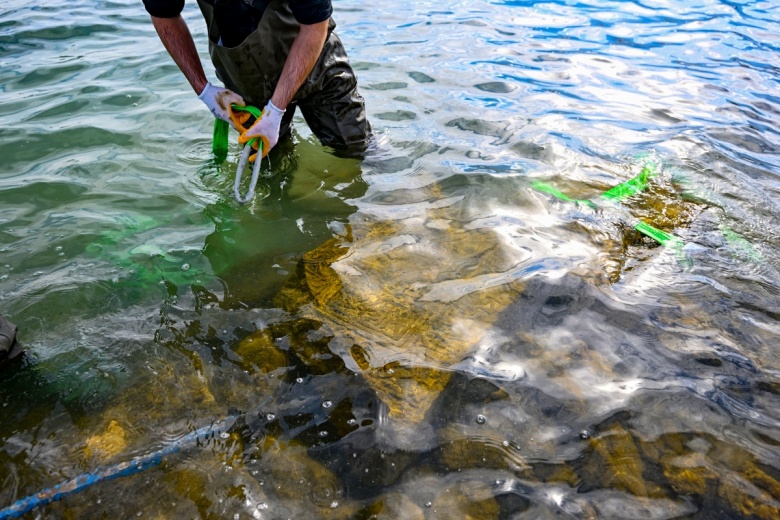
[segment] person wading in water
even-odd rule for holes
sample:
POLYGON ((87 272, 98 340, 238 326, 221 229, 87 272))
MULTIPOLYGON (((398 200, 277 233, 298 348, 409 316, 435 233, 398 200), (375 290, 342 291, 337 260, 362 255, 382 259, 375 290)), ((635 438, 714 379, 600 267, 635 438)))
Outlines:
POLYGON ((185 0, 143 0, 145 7, 162 42, 192 87, 214 116, 229 123, 240 132, 239 142, 244 143, 258 136, 263 142, 263 156, 290 132, 290 124, 297 106, 313 132, 323 144, 348 155, 363 154, 368 144, 372 130, 365 116, 364 101, 358 91, 356 78, 340 39, 335 33, 331 0, 197 0, 208 29, 209 52, 218 77, 226 88, 213 85, 207 80, 188 26, 181 16, 185 0), (230 116, 230 104, 264 107, 262 114, 250 128, 237 128, 230 116))

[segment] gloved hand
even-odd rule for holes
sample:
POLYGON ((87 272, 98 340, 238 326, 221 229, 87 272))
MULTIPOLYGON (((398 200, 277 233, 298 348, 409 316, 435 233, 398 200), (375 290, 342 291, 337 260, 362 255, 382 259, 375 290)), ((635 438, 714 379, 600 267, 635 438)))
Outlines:
MULTIPOLYGON (((262 151, 263 159, 278 142, 282 116, 284 115, 285 110, 276 107, 273 102, 269 101, 254 125, 244 132, 239 137, 239 143, 243 144, 256 137, 261 139, 263 144, 262 151)), ((253 154, 248 160, 255 161, 257 154, 253 154)), ((258 147, 255 143, 253 148, 257 149, 258 147)))
POLYGON ((230 108, 231 103, 243 106, 245 103, 242 97, 234 92, 224 88, 216 87, 208 81, 205 87, 198 97, 201 99, 215 117, 229 123, 237 131, 242 132, 244 128, 237 128, 231 119, 230 114, 230 108))

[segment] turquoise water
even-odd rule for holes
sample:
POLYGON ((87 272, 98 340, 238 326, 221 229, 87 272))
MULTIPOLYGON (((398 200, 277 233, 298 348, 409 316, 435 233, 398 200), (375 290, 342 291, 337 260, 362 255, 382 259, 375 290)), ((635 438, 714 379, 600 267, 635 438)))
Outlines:
MULTIPOLYGON (((223 165, 211 158, 211 118, 165 52, 140 3, 82 1, 4 4, 0 24, 0 312, 18 325, 28 357, 0 373, 0 507, 83 473, 153 452, 222 417, 240 415, 237 426, 140 474, 101 484, 30 513, 31 517, 396 518, 777 518, 780 512, 780 240, 779 7, 762 1, 567 2, 336 3, 334 16, 360 84, 377 140, 365 160, 339 158, 317 143, 299 116, 293 140, 272 153, 252 203, 241 206, 231 196, 239 148, 234 142, 223 165), (645 171, 652 172, 645 189, 612 204, 599 195, 645 171), (679 237, 680 247, 664 247, 634 229, 640 221, 679 237), (574 204, 537 188, 541 182, 571 199, 597 202, 574 204)), ((210 77, 204 25, 194 2, 184 10, 210 77)))

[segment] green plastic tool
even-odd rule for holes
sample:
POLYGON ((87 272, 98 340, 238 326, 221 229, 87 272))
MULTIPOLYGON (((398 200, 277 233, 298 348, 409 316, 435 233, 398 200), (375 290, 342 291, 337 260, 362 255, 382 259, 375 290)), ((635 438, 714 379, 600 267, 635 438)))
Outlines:
MULTIPOLYGON (((654 165, 646 163, 639 175, 620 184, 601 194, 598 198, 606 203, 599 204, 591 200, 573 199, 549 184, 539 181, 533 182, 533 187, 538 190, 549 194, 563 201, 589 207, 593 209, 610 209, 618 211, 625 217, 627 212, 617 205, 623 200, 646 189, 650 179, 655 173, 654 165)), ((633 228, 639 232, 651 238, 666 247, 670 247, 679 252, 685 244, 683 240, 676 236, 637 219, 631 218, 633 228)))
MULTIPOLYGON (((255 138, 245 144, 237 167, 234 185, 234 196, 239 203, 243 204, 252 199, 259 176, 262 156, 263 143, 261 139, 255 138), (246 195, 242 196, 240 190, 241 178, 248 162, 255 143, 257 143, 258 149, 258 157, 255 161, 249 188, 246 195)), ((217 161, 222 162, 227 158, 228 144, 229 123, 220 119, 215 119, 214 125, 212 145, 212 150, 217 161)), ((235 111, 248 113, 257 119, 261 116, 262 110, 252 106, 240 106, 232 103, 231 108, 235 111)))

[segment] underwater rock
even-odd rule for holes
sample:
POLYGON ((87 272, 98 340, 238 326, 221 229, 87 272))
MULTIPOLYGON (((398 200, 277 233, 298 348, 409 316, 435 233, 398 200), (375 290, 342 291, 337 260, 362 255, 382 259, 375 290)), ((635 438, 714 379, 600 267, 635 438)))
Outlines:
POLYGON ((489 230, 477 229, 467 230, 454 225, 430 230, 424 221, 411 219, 399 222, 357 222, 353 227, 351 240, 345 238, 323 245, 324 251, 315 256, 333 263, 313 270, 309 263, 302 262, 297 276, 279 296, 278 302, 288 310, 295 309, 322 322, 334 333, 334 346, 351 369, 360 371, 389 409, 388 420, 419 425, 455 370, 474 375, 500 373, 504 379, 513 380, 523 375, 523 369, 515 366, 493 366, 495 360, 479 353, 483 343, 495 341, 491 325, 503 309, 516 300, 524 282, 522 277, 502 277, 502 273, 516 268, 516 261, 508 257, 502 238, 489 230), (496 276, 502 283, 476 284, 456 297, 441 301, 423 298, 437 284, 458 278, 475 279, 483 275, 496 276), (433 240, 421 243, 413 237, 435 233, 433 240), (316 298, 300 296, 321 288, 328 288, 316 298), (321 278, 310 283, 311 276, 321 278))
MULTIPOLYGON (((388 443, 377 443, 374 438, 366 434, 364 443, 356 442, 355 435, 351 436, 349 441, 339 446, 329 446, 322 451, 329 451, 326 461, 330 469, 341 478, 345 488, 350 490, 350 495, 356 497, 375 497, 386 492, 401 481, 406 470, 414 465, 419 459, 419 454, 415 451, 416 446, 412 444, 407 449, 389 450, 385 448, 388 443)), ((312 456, 325 455, 325 453, 319 453, 312 456)))
POLYGON ((288 510, 295 513, 297 517, 348 518, 356 506, 352 504, 344 504, 344 490, 341 481, 326 467, 308 456, 306 447, 293 442, 285 442, 271 436, 266 436, 261 446, 263 479, 273 497, 277 497, 288 510))
POLYGON ((382 496, 378 499, 368 506, 356 512, 352 518, 355 520, 392 520, 402 518, 406 520, 424 520, 425 516, 422 509, 408 498, 402 494, 398 493, 389 493, 382 496))
POLYGON ((434 519, 447 519, 458 518, 466 520, 486 520, 499 518, 499 507, 488 486, 464 483, 456 486, 452 489, 447 489, 434 500, 431 506, 431 511, 427 518, 434 519))
POLYGON ((709 490, 713 489, 717 483, 718 475, 710 469, 704 455, 699 453, 690 453, 682 456, 668 455, 663 458, 664 475, 670 482, 676 493, 687 495, 703 495, 709 490))
POLYGON ((483 468, 506 470, 518 475, 523 474, 531 467, 520 453, 518 446, 514 443, 506 441, 506 437, 496 431, 487 429, 479 433, 452 426, 440 430, 440 443, 441 461, 451 471, 474 468, 476 469, 483 468))
POLYGON ((241 357, 242 365, 250 367, 254 370, 258 371, 262 374, 268 374, 280 368, 288 366, 287 354, 276 346, 271 331, 267 328, 250 334, 241 340, 233 351, 241 357))
MULTIPOLYGON (((777 494, 773 495, 768 493, 747 479, 735 473, 721 475, 717 491, 718 496, 727 502, 740 514, 746 517, 753 517, 767 520, 780 518, 780 501, 777 494)), ((768 479, 773 481, 776 488, 778 482, 768 479)), ((764 478, 760 479, 765 482, 764 478)))
POLYGON ((725 509, 727 514, 766 519, 780 517, 780 482, 776 471, 758 462, 755 456, 739 446, 725 442, 711 435, 692 435, 688 433, 671 433, 662 435, 652 442, 639 442, 641 450, 649 464, 660 466, 668 483, 677 495, 694 497, 703 503, 702 515, 707 515, 710 511, 722 513, 725 509))
POLYGON ((273 324, 271 328, 273 335, 281 346, 289 352, 291 359, 291 363, 302 363, 309 374, 320 374, 343 373, 345 369, 344 362, 341 357, 332 352, 329 346, 333 336, 325 328, 322 323, 312 319, 303 318, 290 320, 279 324, 273 324))
POLYGON ((627 492, 639 497, 662 497, 663 493, 658 485, 644 478, 644 463, 641 457, 640 452, 631 435, 619 425, 615 425, 612 429, 590 440, 591 454, 587 456, 583 466, 584 481, 592 483, 598 483, 598 487, 609 488, 627 492))
POLYGON ((599 519, 603 518, 627 520, 669 520, 681 518, 689 518, 697 512, 696 506, 689 499, 653 498, 644 497, 638 498, 628 493, 611 490, 601 490, 588 493, 584 496, 592 506, 593 514, 588 515, 587 518, 599 519))
POLYGON ((181 508, 182 512, 188 506, 196 509, 201 517, 207 517, 213 508, 215 500, 213 494, 208 491, 212 486, 207 477, 203 472, 198 469, 197 468, 177 468, 169 472, 165 478, 168 484, 182 503, 176 507, 181 508))
POLYGON ((210 450, 191 451, 191 458, 174 461, 172 466, 164 475, 166 485, 157 489, 158 499, 152 502, 161 517, 166 517, 170 514, 169 503, 176 503, 175 509, 177 516, 184 516, 186 512, 191 513, 194 508, 197 512, 195 516, 203 518, 222 518, 238 516, 242 513, 254 516, 259 511, 267 509, 269 502, 265 489, 252 475, 245 461, 246 446, 241 437, 234 433, 215 443, 210 450), (165 499, 159 494, 169 494, 165 499))
MULTIPOLYGON (((515 289, 494 289, 467 294, 453 304, 420 301, 425 285, 442 277, 444 273, 434 251, 420 251, 413 242, 392 240, 398 230, 394 225, 378 224, 360 230, 360 235, 335 238, 303 257, 296 273, 277 297, 276 302, 282 307, 321 322, 331 331, 337 344, 350 346, 343 356, 346 362, 360 372, 388 408, 388 419, 408 424, 419 424, 451 377, 449 368, 464 360, 486 334, 485 323, 490 323, 498 312, 516 297, 515 289), (476 318, 466 324, 462 318, 465 307, 476 318)), ((446 242, 455 250, 488 254, 495 254, 495 238, 486 233, 462 233, 446 242)), ((481 267, 488 269, 498 261, 494 259, 481 267)))
POLYGON ((117 421, 112 420, 103 434, 90 437, 86 442, 84 450, 85 456, 89 459, 97 458, 99 462, 104 463, 120 453, 124 452, 127 446, 126 434, 124 429, 117 421))
POLYGON ((713 448, 707 453, 708 465, 719 477, 717 484, 717 495, 728 502, 733 509, 743 515, 764 519, 780 518, 780 475, 776 469, 759 463, 754 455, 746 451, 742 447, 713 438, 711 441, 713 448))

